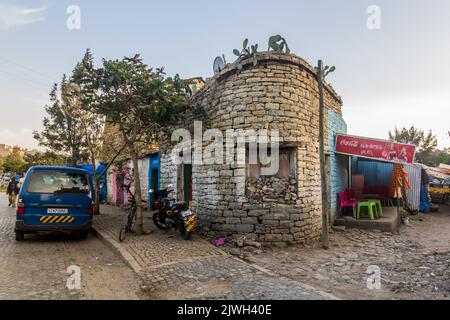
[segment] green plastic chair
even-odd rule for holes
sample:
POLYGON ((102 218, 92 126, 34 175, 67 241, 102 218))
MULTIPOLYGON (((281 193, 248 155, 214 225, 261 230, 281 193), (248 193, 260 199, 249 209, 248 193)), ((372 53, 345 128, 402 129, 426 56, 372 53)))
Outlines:
POLYGON ((357 208, 357 219, 360 219, 361 208, 367 207, 369 213, 369 217, 371 220, 375 220, 374 215, 374 210, 376 213, 377 209, 377 206, 375 202, 368 200, 367 201, 363 201, 358 203, 357 208))
POLYGON ((368 201, 374 202, 376 204, 377 214, 377 218, 382 218, 383 216, 382 204, 380 200, 378 199, 371 199, 368 201))

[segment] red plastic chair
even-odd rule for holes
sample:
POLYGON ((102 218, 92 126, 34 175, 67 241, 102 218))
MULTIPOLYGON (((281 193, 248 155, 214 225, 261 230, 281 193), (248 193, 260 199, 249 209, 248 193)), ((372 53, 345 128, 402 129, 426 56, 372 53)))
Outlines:
POLYGON ((356 192, 352 189, 346 189, 345 192, 349 200, 357 199, 356 198, 356 192))
POLYGON ((353 212, 353 217, 356 217, 356 206, 358 205, 358 201, 354 200, 352 200, 347 191, 345 191, 339 193, 339 204, 341 212, 342 215, 345 208, 347 208, 351 207, 353 212))

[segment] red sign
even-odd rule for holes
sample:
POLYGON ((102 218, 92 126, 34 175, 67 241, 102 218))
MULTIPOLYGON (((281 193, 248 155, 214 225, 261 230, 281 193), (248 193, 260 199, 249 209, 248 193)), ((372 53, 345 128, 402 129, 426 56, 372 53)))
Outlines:
POLYGON ((338 153, 372 159, 396 163, 407 163, 412 164, 414 161, 416 146, 412 145, 396 143, 390 141, 366 138, 339 134, 336 138, 336 152, 338 153))

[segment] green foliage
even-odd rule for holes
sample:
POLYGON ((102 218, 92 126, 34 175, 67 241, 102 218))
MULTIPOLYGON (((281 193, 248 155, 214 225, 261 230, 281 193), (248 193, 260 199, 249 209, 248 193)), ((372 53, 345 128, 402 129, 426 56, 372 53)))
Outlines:
POLYGON ((25 171, 27 170, 25 161, 23 159, 20 148, 18 147, 14 147, 12 151, 4 160, 2 165, 3 171, 8 172, 20 173, 25 171))
POLYGON ((244 39, 241 51, 237 50, 239 49, 234 49, 233 52, 238 58, 235 63, 235 64, 240 71, 242 68, 241 61, 249 57, 253 57, 253 65, 256 66, 258 61, 257 60, 258 44, 251 45, 249 48, 248 44, 248 38, 244 39))
POLYGON ((435 167, 439 165, 440 164, 445 164, 450 165, 450 148, 442 150, 436 150, 433 156, 434 156, 434 165, 435 167))
POLYGON ((283 53, 284 52, 288 54, 290 51, 289 47, 285 39, 280 35, 274 35, 269 38, 268 45, 268 51, 272 51, 271 50, 279 53, 283 53))
POLYGON ((330 66, 325 66, 324 71, 324 78, 328 76, 329 74, 334 72, 336 69, 336 67, 335 66, 329 67, 330 66))
MULTIPOLYGON (((117 128, 133 162, 134 170, 134 183, 136 202, 140 205, 142 198, 140 180, 138 176, 139 168, 138 160, 139 152, 151 143, 152 138, 168 127, 176 123, 185 105, 189 90, 187 83, 181 80, 179 76, 172 77, 166 77, 163 68, 158 68, 154 71, 142 62, 137 53, 133 58, 125 58, 121 60, 103 60, 103 66, 100 70, 92 68, 89 73, 93 76, 91 80, 91 86, 97 91, 96 103, 91 104, 91 111, 100 116, 104 117, 108 123, 117 128)), ((137 234, 143 234, 143 220, 142 209, 139 205, 136 212, 137 220, 137 234)))
POLYGON ((62 155, 49 150, 43 152, 29 153, 25 153, 24 160, 26 164, 26 170, 25 171, 34 166, 44 165, 51 166, 61 166, 66 165, 66 156, 62 155))
POLYGON ((56 83, 50 93, 50 100, 51 104, 44 107, 47 115, 43 121, 43 125, 44 129, 40 132, 34 131, 34 138, 39 141, 39 146, 44 146, 56 152, 65 153, 70 153, 69 163, 76 164, 86 158, 85 146, 82 133, 80 129, 81 124, 80 120, 72 116, 73 107, 67 98, 68 92, 68 84, 66 76, 64 75, 58 90, 58 86, 56 83))
POLYGON ((99 95, 95 109, 97 113, 105 116, 108 122, 119 125, 121 133, 132 141, 150 133, 154 133, 158 128, 175 122, 179 113, 184 105, 187 92, 186 85, 177 75, 173 78, 165 78, 161 69, 154 72, 144 64, 129 61, 125 60, 103 60, 103 70, 98 72, 97 82, 99 95))
POLYGON ((67 164, 67 157, 63 155, 48 150, 44 152, 26 153, 22 158, 22 151, 18 148, 14 148, 12 153, 6 157, 4 162, 2 166, 5 172, 14 172, 19 173, 26 172, 30 167, 42 165, 54 166, 65 165, 67 164))
POLYGON ((435 152, 437 148, 437 138, 433 134, 431 130, 426 134, 422 131, 412 126, 409 129, 405 128, 399 129, 395 127, 394 131, 389 131, 389 139, 396 142, 408 144, 412 144, 417 146, 416 159, 417 162, 430 166, 436 166, 436 160, 434 157, 435 152))
MULTIPOLYGON (((335 72, 336 68, 335 66, 330 67, 328 65, 324 67, 322 71, 321 69, 321 75, 324 80, 330 73, 331 73, 335 72)), ((319 69, 318 67, 314 67, 314 69, 317 75, 319 75, 319 69)))

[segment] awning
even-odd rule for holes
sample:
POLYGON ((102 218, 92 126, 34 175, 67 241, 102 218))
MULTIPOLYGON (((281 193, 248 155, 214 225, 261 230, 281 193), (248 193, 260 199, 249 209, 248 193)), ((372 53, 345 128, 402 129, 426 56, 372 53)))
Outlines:
POLYGON ((336 138, 336 153, 354 156, 393 163, 408 164, 413 164, 416 150, 416 146, 407 144, 396 143, 391 141, 347 135, 338 134, 336 138))

